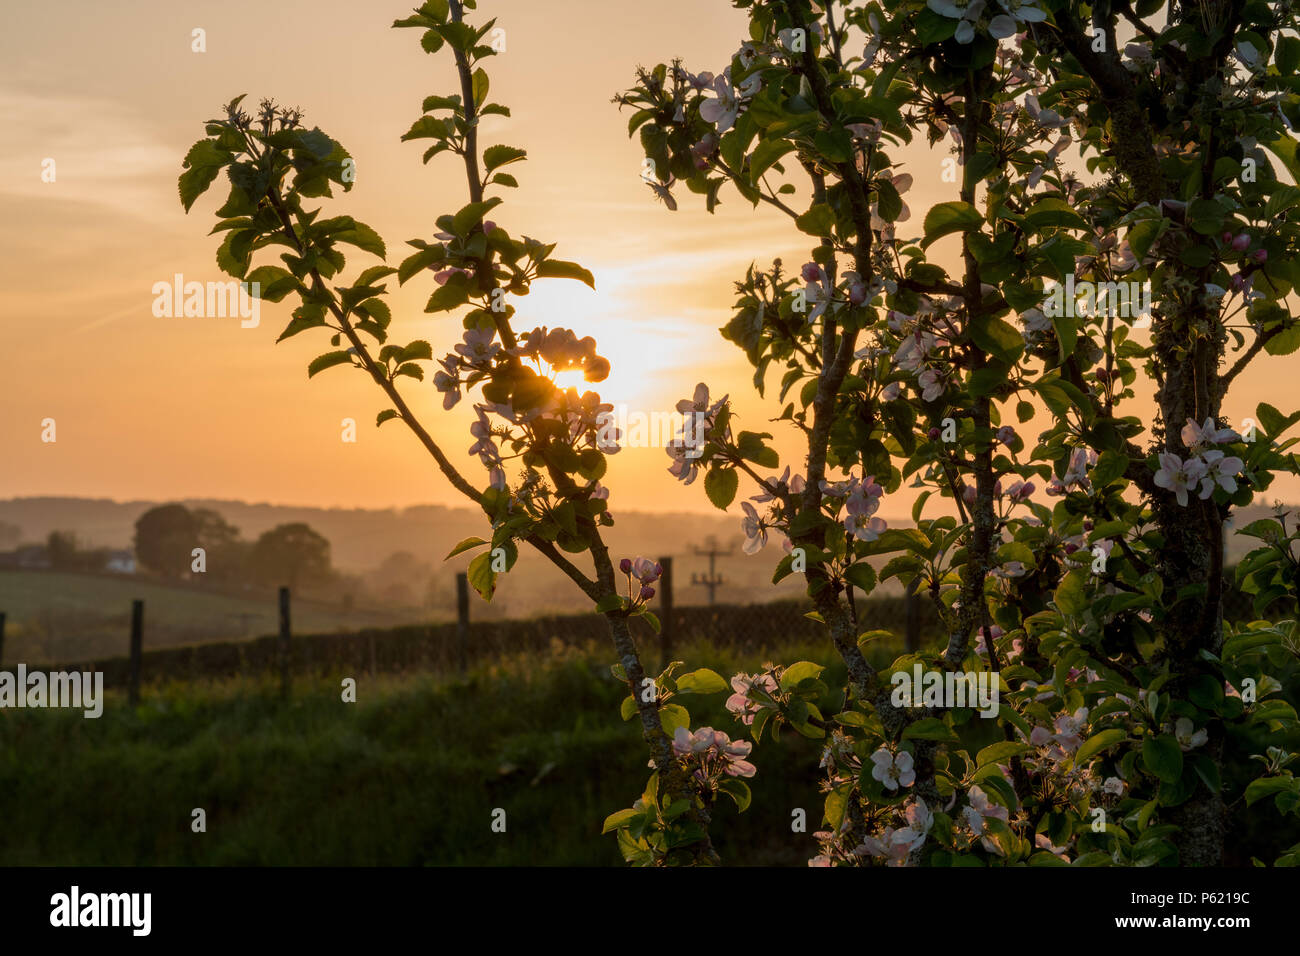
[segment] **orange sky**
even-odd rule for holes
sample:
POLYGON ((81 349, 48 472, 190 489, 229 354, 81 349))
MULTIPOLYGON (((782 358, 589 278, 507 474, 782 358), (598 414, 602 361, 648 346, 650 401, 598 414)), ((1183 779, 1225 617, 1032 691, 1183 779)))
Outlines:
MULTIPOLYGON (((0 497, 43 494, 127 498, 218 497, 324 506, 385 506, 458 502, 411 436, 398 424, 373 428, 383 397, 362 374, 339 368, 308 382, 305 365, 328 346, 328 336, 306 333, 275 347, 292 303, 264 304, 259 328, 241 329, 238 319, 154 318, 151 286, 180 272, 190 281, 221 280, 209 231, 224 190, 220 181, 187 218, 175 196, 181 157, 223 103, 243 92, 303 107, 307 120, 342 141, 357 160, 357 186, 326 213, 354 215, 380 231, 396 265, 409 238, 432 236, 436 216, 465 204, 463 171, 452 157, 420 165, 421 146, 399 143, 427 94, 455 89, 448 55, 431 58, 418 49, 418 32, 388 28, 411 5, 237 0, 211 5, 140 1, 22 5, 8 10, 0 45, 0 207, 6 227, 0 234, 0 320, 10 344, 0 355, 0 497), (358 421, 358 443, 340 441, 340 421, 358 421), (206 29, 207 53, 189 50, 194 27, 206 29), (57 420, 57 443, 40 442, 44 418, 57 420), (44 158, 57 161, 57 182, 40 181, 44 158)), ((681 55, 691 69, 721 71, 744 35, 743 14, 724 0, 664 0, 652 6, 629 0, 483 0, 478 21, 495 14, 506 31, 507 51, 487 64, 494 100, 512 107, 514 119, 490 118, 480 145, 499 142, 528 148, 529 162, 512 168, 522 186, 491 216, 510 231, 560 243, 555 255, 581 262, 595 273, 598 292, 562 279, 539 283, 518 306, 517 326, 562 325, 596 337, 615 370, 601 391, 606 399, 645 412, 669 410, 701 380, 736 397, 745 428, 776 412, 753 397, 748 362, 715 331, 728 319, 733 283, 753 260, 804 262, 809 244, 778 214, 752 209, 731 191, 715 217, 683 189, 676 214, 655 203, 639 178, 641 154, 610 96, 629 85, 634 67, 681 55)), ((680 490, 661 449, 628 449, 612 459, 608 478, 613 510, 710 510, 699 485, 680 490)), ((392 297, 395 340, 428 339, 440 355, 461 337, 457 319, 422 313, 432 282, 418 279, 392 297)), ((439 442, 480 482, 477 466, 467 457, 469 402, 445 415, 432 385, 411 382, 404 390, 439 442)), ((1237 422, 1261 400, 1295 406, 1286 377, 1294 359, 1267 359, 1235 386, 1228 414, 1237 422)), ((917 182, 908 202, 915 211, 952 195, 939 177, 940 154, 920 148, 905 153, 917 182)), ((1295 497, 1300 486, 1277 483, 1269 497, 1295 497)), ((360 252, 349 256, 350 274, 374 261, 360 252)))

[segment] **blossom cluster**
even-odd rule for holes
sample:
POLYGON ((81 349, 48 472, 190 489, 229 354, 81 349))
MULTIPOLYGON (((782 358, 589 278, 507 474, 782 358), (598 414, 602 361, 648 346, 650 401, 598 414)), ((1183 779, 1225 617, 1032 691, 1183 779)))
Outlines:
POLYGON ((1231 428, 1219 428, 1210 417, 1200 426, 1190 417, 1179 436, 1192 454, 1186 461, 1175 454, 1166 452, 1159 455, 1160 467, 1154 477, 1155 484, 1174 493, 1179 504, 1185 507, 1189 502, 1188 493, 1199 487, 1199 498, 1209 499, 1217 486, 1230 494, 1237 491, 1236 477, 1244 466, 1243 459, 1228 455, 1212 446, 1240 441, 1240 436, 1231 428))
POLYGON ((680 726, 675 730, 672 748, 675 756, 687 760, 692 767, 694 775, 700 783, 706 783, 723 775, 744 778, 753 777, 757 771, 755 765, 746 759, 752 750, 752 743, 747 741, 732 741, 728 734, 703 726, 693 733, 680 726))

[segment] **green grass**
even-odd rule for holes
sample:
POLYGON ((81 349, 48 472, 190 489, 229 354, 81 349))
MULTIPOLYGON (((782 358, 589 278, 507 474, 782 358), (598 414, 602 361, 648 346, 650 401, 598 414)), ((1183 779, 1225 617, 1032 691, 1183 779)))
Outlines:
MULTIPOLYGON (((438 680, 429 674, 359 677, 357 704, 342 703, 339 678, 295 678, 293 702, 280 703, 274 681, 260 678, 145 685, 143 703, 133 711, 120 694, 110 693, 102 718, 88 721, 74 711, 0 709, 0 865, 620 865, 615 841, 599 834, 603 819, 637 798, 648 774, 647 753, 636 722, 620 722, 617 711, 627 689, 609 673, 610 652, 598 643, 574 647, 555 642, 549 651, 502 657, 458 679, 438 680), (191 811, 206 810, 207 833, 191 832, 191 811), (506 833, 490 828, 495 808, 506 810, 506 833)), ((818 829, 823 804, 817 767, 821 744, 786 731, 779 743, 766 740, 754 747, 753 805, 742 815, 725 799, 715 810, 714 842, 729 865, 802 865, 817 851, 810 832, 818 829), (791 813, 806 810, 807 833, 791 833, 791 813)), ((823 678, 831 688, 843 688, 844 668, 826 645, 799 643, 747 652, 693 641, 676 656, 725 675, 756 670, 766 661, 813 660, 828 666, 823 678)), ((1232 864, 1247 865, 1252 854, 1271 861, 1280 848, 1298 839, 1294 825, 1262 806, 1232 817, 1232 864)), ((692 712, 692 727, 710 724, 737 737, 748 736, 723 707, 726 694, 679 698, 692 712)), ((885 667, 901 650, 895 642, 870 644, 871 663, 885 667)))
MULTIPOLYGON (((613 838, 599 835, 602 819, 638 797, 647 775, 647 754, 636 724, 620 722, 617 709, 627 690, 608 673, 608 653, 592 648, 553 652, 542 660, 504 660, 459 680, 439 683, 427 676, 360 678, 357 704, 341 703, 338 680, 296 683, 293 703, 281 705, 271 682, 244 680, 148 688, 138 710, 111 694, 102 719, 88 720, 67 712, 0 710, 0 865, 607 865, 621 863, 613 838), (191 833, 191 810, 206 809, 207 833, 191 833), (492 810, 506 809, 507 833, 490 831, 492 810)), ((816 851, 810 835, 790 832, 791 810, 804 807, 812 831, 821 815, 816 768, 820 744, 788 734, 755 747, 754 807, 740 816, 729 803, 716 811, 719 850, 730 864, 801 864, 816 851)), ((756 669, 766 657, 687 646, 682 657, 725 674, 756 669)), ((744 729, 723 709, 724 694, 685 699, 697 726, 710 723, 741 738, 744 729)), ((831 662, 823 651, 790 646, 771 656, 831 662)), ((844 681, 843 666, 832 665, 825 676, 833 686, 844 681)))

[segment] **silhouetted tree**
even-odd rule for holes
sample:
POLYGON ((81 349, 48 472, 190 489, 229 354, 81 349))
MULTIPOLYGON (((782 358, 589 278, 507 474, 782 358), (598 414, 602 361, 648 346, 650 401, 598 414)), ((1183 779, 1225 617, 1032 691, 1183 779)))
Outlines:
POLYGON ((250 559, 252 570, 261 582, 269 586, 287 585, 293 589, 300 583, 315 585, 326 583, 332 576, 329 541, 304 523, 282 524, 263 534, 253 547, 250 559))
POLYGON ((134 544, 137 560, 142 567, 164 576, 177 578, 189 574, 193 548, 199 546, 198 533, 199 525, 193 512, 179 504, 169 504, 156 507, 144 513, 136 522, 134 544))

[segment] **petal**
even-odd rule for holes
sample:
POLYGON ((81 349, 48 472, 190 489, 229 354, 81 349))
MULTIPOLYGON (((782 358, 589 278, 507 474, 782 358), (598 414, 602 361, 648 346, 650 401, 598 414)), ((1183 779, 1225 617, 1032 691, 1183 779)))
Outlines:
POLYGON ((1004 14, 993 17, 989 24, 989 29, 990 35, 997 39, 1004 39, 1015 35, 1017 31, 1017 26, 1015 20, 1011 17, 1004 14))

